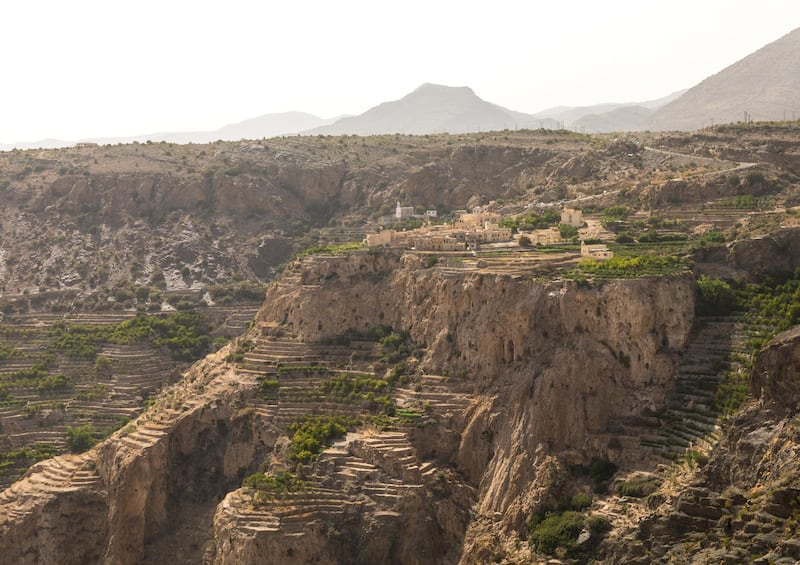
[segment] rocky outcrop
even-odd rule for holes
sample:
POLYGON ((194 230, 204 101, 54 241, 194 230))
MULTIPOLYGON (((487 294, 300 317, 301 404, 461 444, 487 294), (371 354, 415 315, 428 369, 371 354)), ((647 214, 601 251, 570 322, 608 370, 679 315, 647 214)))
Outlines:
POLYGON ((733 245, 729 257, 728 263, 733 267, 749 275, 768 274, 783 274, 792 272, 800 267, 800 228, 786 228, 774 231, 762 237, 742 240, 733 245))
MULTIPOLYGON (((80 457, 81 465, 66 465, 72 455, 42 463, 30 469, 24 478, 1 495, 5 519, 0 522, 0 545, 5 563, 112 563, 117 564, 199 562, 202 552, 195 546, 193 555, 185 546, 175 548, 172 560, 164 555, 148 556, 147 547, 173 535, 192 512, 212 512, 218 500, 241 480, 242 475, 253 470, 265 448, 275 443, 275 432, 255 425, 254 413, 242 409, 254 392, 254 382, 233 374, 221 362, 223 358, 220 353, 195 367, 144 415, 92 451, 80 457), (62 550, 65 543, 70 549, 67 553, 62 550)), ((201 530, 201 546, 206 537, 201 530)))
POLYGON ((691 474, 691 484, 677 492, 666 489, 651 500, 654 510, 627 536, 621 535, 603 549, 609 562, 643 563, 706 562, 737 563, 793 563, 800 559, 800 532, 796 519, 797 503, 800 494, 800 444, 795 431, 800 423, 796 392, 800 369, 798 354, 800 350, 800 327, 796 326, 772 339, 758 355, 750 377, 751 392, 755 398, 729 421, 722 438, 705 466, 691 474))
POLYGON ((468 479, 481 487, 480 510, 487 513, 501 512, 507 528, 521 528, 532 504, 529 487, 537 475, 534 455, 541 444, 550 452, 574 452, 578 462, 595 455, 622 461, 626 456, 603 436, 611 419, 651 413, 661 408, 674 374, 674 352, 682 349, 693 319, 693 284, 689 277, 616 281, 583 286, 571 281, 544 283, 521 276, 474 273, 446 277, 435 269, 421 269, 420 259, 413 255, 370 253, 338 258, 313 258, 290 266, 302 285, 297 287, 272 286, 258 320, 284 324, 308 341, 332 338, 352 330, 367 332, 381 324, 409 330, 414 341, 426 348, 422 366, 433 372, 452 371, 474 381, 480 390, 465 427, 455 461, 468 479))
MULTIPOLYGON (((246 342, 252 344, 241 366, 226 363, 234 345, 194 366, 178 385, 164 393, 147 413, 93 452, 95 491, 79 488, 70 503, 95 517, 98 526, 81 559, 118 564, 214 561, 218 565, 259 561, 267 553, 278 562, 476 563, 493 554, 490 548, 505 536, 516 537, 533 509, 549 498, 566 465, 584 464, 596 456, 624 464, 643 455, 627 449, 608 432, 616 419, 650 414, 662 408, 674 377, 676 352, 682 349, 693 320, 693 283, 690 275, 585 284, 572 281, 540 282, 528 276, 427 268, 417 255, 382 251, 338 257, 311 257, 293 263, 269 291, 246 342), (406 425, 397 431, 350 434, 344 444, 324 452, 316 463, 298 470, 308 483, 302 491, 259 501, 248 487, 238 488, 242 477, 260 467, 280 470, 287 423, 300 416, 353 410, 352 405, 313 401, 326 375, 287 376, 276 368, 336 354, 346 366, 375 371, 361 346, 349 352, 335 350, 340 337, 368 334, 381 325, 408 332, 417 349, 412 363, 420 369, 412 388, 399 387, 392 393, 397 409, 410 410, 425 428, 406 425), (264 374, 278 380, 277 404, 252 404, 264 374), (213 518, 215 540, 210 546, 201 534, 213 518), (185 540, 169 549, 165 539, 185 540)), ((16 518, 4 524, 2 540, 22 535, 37 513, 47 514, 46 503, 21 506, 38 473, 32 472, 6 500, 16 518)), ((70 524, 63 524, 30 547, 51 546, 68 535, 70 524)))
POLYGON ((800 326, 796 326, 776 336, 762 349, 757 358, 751 374, 750 381, 751 394, 766 405, 788 410, 796 411, 800 400, 800 326))

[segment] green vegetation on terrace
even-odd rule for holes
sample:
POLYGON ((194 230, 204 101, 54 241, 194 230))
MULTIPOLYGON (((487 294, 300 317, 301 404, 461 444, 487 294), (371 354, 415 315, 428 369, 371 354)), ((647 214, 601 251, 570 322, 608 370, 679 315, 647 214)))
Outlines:
POLYGON ((73 426, 67 426, 66 431, 68 449, 74 453, 80 453, 89 449, 105 438, 109 436, 129 423, 129 419, 125 417, 118 417, 109 425, 102 428, 98 429, 90 422, 85 424, 73 426))
POLYGON ((205 321, 198 312, 180 311, 167 316, 141 315, 117 324, 106 326, 92 326, 60 322, 54 325, 54 334, 50 351, 58 352, 75 359, 95 360, 101 345, 106 344, 124 345, 151 341, 155 346, 168 348, 175 360, 188 361, 195 360, 208 352, 211 342, 205 321))
POLYGON ((643 255, 629 257, 621 256, 603 260, 586 259, 580 262, 575 268, 565 271, 563 276, 579 280, 590 278, 602 279, 635 278, 646 276, 661 276, 672 275, 687 272, 691 266, 690 262, 685 258, 671 255, 643 255))
POLYGON ((555 210, 548 210, 541 212, 532 212, 527 215, 502 219, 500 223, 500 227, 511 227, 513 232, 517 232, 522 230, 526 231, 549 228, 559 224, 561 217, 560 212, 555 210))
POLYGON ((307 463, 314 460, 326 447, 330 446, 335 439, 342 436, 349 430, 355 429, 362 421, 359 417, 339 415, 315 416, 304 418, 290 424, 287 430, 293 434, 289 448, 290 455, 293 460, 302 463, 307 463))
POLYGON ((36 443, 31 446, 17 450, 4 452, 0 451, 0 476, 4 475, 14 468, 25 468, 34 462, 51 458, 56 455, 56 449, 53 445, 46 443, 36 443))
POLYGON ((716 392, 715 408, 724 416, 732 414, 745 402, 749 393, 748 376, 756 355, 762 346, 776 334, 800 323, 800 268, 792 273, 787 273, 782 276, 764 276, 754 282, 728 281, 702 276, 697 282, 697 296, 696 309, 699 314, 708 316, 745 315, 745 325, 758 328, 747 342, 748 352, 736 354, 739 369, 724 372, 716 392))
POLYGON ((249 281, 244 281, 225 285, 214 285, 208 289, 211 297, 215 304, 221 305, 230 303, 241 302, 263 301, 266 290, 266 286, 249 281))
POLYGON ((306 483, 295 475, 289 472, 282 472, 276 475, 267 475, 262 472, 257 472, 245 478, 242 483, 243 486, 250 486, 257 490, 270 494, 282 494, 301 491, 307 487, 306 483))
POLYGON ((364 251, 368 249, 361 243, 352 242, 335 245, 319 245, 308 248, 296 254, 298 258, 316 255, 328 255, 333 254, 335 255, 351 253, 357 251, 364 251))
POLYGON ((365 404, 368 409, 379 407, 386 413, 390 415, 394 413, 394 407, 389 394, 392 383, 388 380, 377 378, 369 373, 354 373, 341 371, 323 382, 322 387, 327 399, 344 403, 365 404))
POLYGON ((642 498, 651 494, 657 490, 662 483, 658 478, 649 476, 639 476, 628 480, 620 481, 616 486, 620 495, 638 498, 642 498))

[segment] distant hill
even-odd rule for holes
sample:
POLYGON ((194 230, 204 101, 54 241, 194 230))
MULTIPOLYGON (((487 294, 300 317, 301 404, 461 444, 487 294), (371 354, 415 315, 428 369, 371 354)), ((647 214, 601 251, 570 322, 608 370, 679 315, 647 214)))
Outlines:
MULTIPOLYGON (((85 138, 78 141, 97 143, 101 145, 150 141, 157 142, 163 141, 173 143, 207 143, 219 140, 236 141, 243 139, 258 139, 298 134, 299 132, 331 123, 341 118, 341 115, 327 120, 308 113, 292 111, 283 113, 271 113, 237 123, 227 125, 214 131, 161 132, 118 137, 85 138)), ((23 142, 12 144, 0 144, 0 151, 13 149, 52 148, 67 147, 75 144, 75 141, 68 141, 51 139, 34 142, 23 142)))
POLYGON ((742 121, 746 111, 753 121, 762 121, 800 118, 800 27, 701 82, 676 100, 657 111, 649 120, 648 127, 654 130, 690 130, 709 125, 712 119, 715 124, 742 121))
POLYGON ((615 103, 604 103, 590 106, 574 107, 561 106, 548 109, 534 114, 536 117, 545 116, 558 120, 568 129, 576 130, 588 133, 600 133, 618 131, 636 131, 646 129, 648 119, 657 109, 673 101, 687 91, 682 90, 658 99, 641 102, 615 103))
POLYGON ((345 134, 372 135, 390 133, 425 134, 432 133, 460 133, 509 129, 521 129, 556 128, 559 124, 554 120, 513 111, 480 99, 470 87, 452 87, 426 83, 401 99, 383 103, 359 115, 340 119, 330 125, 312 129, 303 133, 337 135, 345 134))
POLYGON ((591 133, 601 133, 619 131, 639 131, 643 129, 642 126, 654 112, 654 110, 641 106, 621 106, 610 111, 602 113, 585 115, 573 122, 569 127, 582 132, 591 133))
POLYGON ((304 130, 334 122, 339 118, 324 119, 308 113, 292 111, 283 113, 271 113, 237 123, 224 126, 219 129, 211 131, 177 132, 164 132, 117 138, 95 138, 84 140, 102 144, 117 143, 127 143, 135 141, 164 141, 174 143, 207 143, 219 140, 236 141, 243 139, 258 139, 274 137, 285 135, 294 135, 304 130))
POLYGON ((292 112, 267 114, 237 123, 225 126, 214 133, 222 137, 216 139, 232 140, 247 139, 257 139, 296 134, 302 131, 330 124, 341 118, 341 116, 329 119, 324 119, 308 113, 294 111, 292 112))

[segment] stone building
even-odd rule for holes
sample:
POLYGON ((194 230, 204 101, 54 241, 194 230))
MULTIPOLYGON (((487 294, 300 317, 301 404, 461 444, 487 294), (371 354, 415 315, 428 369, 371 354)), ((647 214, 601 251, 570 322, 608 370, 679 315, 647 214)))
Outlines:
POLYGON ((582 211, 573 209, 566 208, 562 210, 560 223, 577 228, 582 227, 584 222, 582 216, 582 211))
POLYGON ((609 259, 614 257, 613 251, 610 251, 605 244, 587 244, 582 239, 581 244, 581 256, 588 257, 595 259, 609 259))
POLYGON ((398 200, 397 202, 395 214, 395 218, 398 220, 403 220, 412 218, 414 215, 414 208, 412 207, 402 206, 398 200))

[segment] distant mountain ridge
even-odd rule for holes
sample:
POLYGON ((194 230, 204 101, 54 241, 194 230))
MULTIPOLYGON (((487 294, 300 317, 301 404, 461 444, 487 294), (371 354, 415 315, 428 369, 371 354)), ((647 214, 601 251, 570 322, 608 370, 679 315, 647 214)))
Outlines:
MULTIPOLYGON (((243 139, 258 139, 297 134, 301 131, 329 124, 341 118, 342 116, 326 119, 304 112, 291 111, 282 113, 270 113, 233 124, 226 125, 219 129, 211 131, 163 132, 117 137, 101 137, 80 139, 79 142, 89 142, 101 144, 113 144, 151 141, 155 142, 186 143, 207 143, 219 140, 236 141, 243 139)), ((70 146, 76 142, 53 139, 40 140, 42 141, 10 144, 0 144, 0 150, 44 148, 54 148, 70 146)))
POLYGON ((685 94, 654 113, 647 124, 650 130, 691 130, 714 124, 742 121, 747 117, 755 121, 771 121, 800 118, 800 27, 777 40, 765 46, 691 88, 685 94))
MULTIPOLYGON (((303 112, 291 112, 267 114, 211 131, 167 132, 112 138, 88 138, 79 141, 107 144, 153 141, 181 143, 206 143, 218 140, 260 139, 285 135, 349 134, 366 135, 397 133, 418 134, 441 133, 461 133, 510 129, 570 129, 587 133, 652 130, 694 130, 710 125, 744 120, 767 121, 800 118, 800 27, 781 38, 767 45, 689 89, 652 101, 629 103, 608 103, 582 107, 555 107, 533 114, 517 112, 483 100, 469 87, 454 87, 425 83, 401 99, 382 103, 358 115, 325 119, 303 112)), ((0 150, 66 147, 76 142, 51 139, 0 145, 0 150)))
POLYGON ((380 104, 357 116, 343 118, 329 125, 315 128, 302 133, 338 135, 345 134, 370 135, 393 133, 418 134, 443 133, 459 133, 527 128, 558 128, 558 123, 552 119, 513 111, 481 99, 468 87, 455 87, 426 83, 401 99, 380 104))

